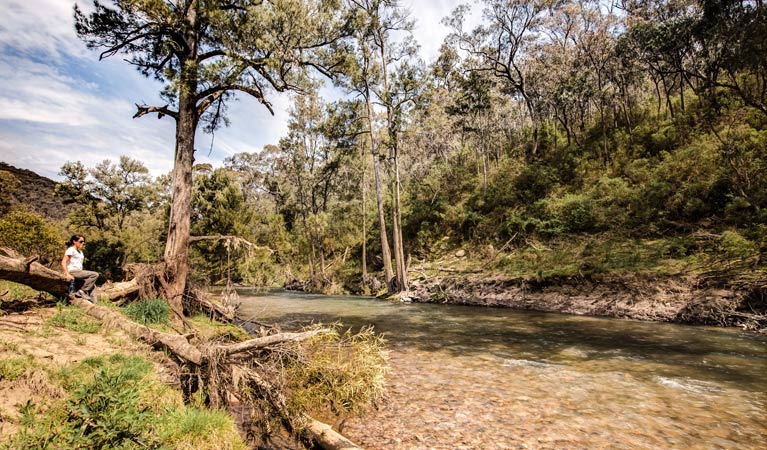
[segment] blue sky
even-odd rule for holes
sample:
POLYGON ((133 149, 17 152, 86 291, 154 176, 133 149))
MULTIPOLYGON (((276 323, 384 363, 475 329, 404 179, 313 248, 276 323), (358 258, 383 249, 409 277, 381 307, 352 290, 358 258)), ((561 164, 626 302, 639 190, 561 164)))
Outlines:
MULTIPOLYGON (((79 161, 90 167, 105 159, 117 160, 120 155, 127 155, 144 163, 155 176, 172 170, 174 139, 174 122, 168 117, 158 121, 154 115, 132 120, 136 103, 163 104, 158 95, 162 87, 160 83, 144 77, 118 56, 98 61, 98 53, 87 49, 74 33, 72 9, 75 2, 71 0, 0 0, 0 92, 0 161, 58 180, 58 171, 66 161, 79 161)), ((260 151, 264 145, 277 143, 287 130, 287 111, 291 103, 289 95, 280 94, 272 99, 275 109, 274 117, 255 100, 242 95, 229 107, 230 127, 218 131, 211 146, 211 136, 198 131, 196 146, 196 162, 220 166, 224 158, 235 153, 260 151)), ((441 21, 461 0, 404 0, 416 21, 415 37, 421 46, 421 57, 428 62, 433 61, 447 32, 441 21)), ((77 1, 83 8, 92 3, 88 1, 77 1)))

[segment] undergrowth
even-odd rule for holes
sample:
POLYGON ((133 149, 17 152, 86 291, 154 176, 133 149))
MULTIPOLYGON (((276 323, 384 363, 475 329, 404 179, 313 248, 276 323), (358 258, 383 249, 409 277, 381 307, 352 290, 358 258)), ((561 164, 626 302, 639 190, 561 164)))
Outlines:
POLYGON ((231 418, 224 412, 200 410, 183 405, 180 394, 161 384, 154 376, 151 365, 142 357, 118 355, 89 358, 80 363, 69 365, 52 374, 51 379, 61 384, 67 394, 66 398, 47 406, 28 404, 21 408, 21 431, 0 447, 4 449, 33 448, 69 449, 88 448, 130 449, 149 448, 244 449, 244 445, 231 418))

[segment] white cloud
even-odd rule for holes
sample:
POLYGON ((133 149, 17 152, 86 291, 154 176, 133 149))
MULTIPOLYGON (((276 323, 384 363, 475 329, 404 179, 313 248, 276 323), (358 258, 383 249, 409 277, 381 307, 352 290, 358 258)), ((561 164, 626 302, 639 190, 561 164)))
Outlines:
POLYGON ((41 51, 52 57, 57 57, 62 53, 84 55, 87 51, 82 43, 78 39, 74 30, 73 6, 75 2, 70 0, 0 0, 0 10, 4 19, 0 23, 0 45, 25 53, 41 51))
MULTIPOLYGON (((155 176, 172 170, 174 145, 174 121, 167 117, 158 121, 154 115, 132 120, 136 103, 162 104, 158 94, 162 87, 156 81, 145 79, 118 56, 98 63, 98 53, 87 49, 74 33, 73 0, 0 0, 0 86, 0 160, 56 179, 63 162, 79 160, 89 167, 104 159, 116 160, 120 155, 127 155, 144 163, 155 176)), ((223 159, 235 153, 260 151, 266 144, 276 144, 287 132, 288 111, 292 102, 288 94, 275 94, 270 97, 276 114, 272 117, 265 107, 252 98, 240 95, 240 100, 231 104, 229 114, 231 125, 216 132, 211 152, 211 136, 198 131, 196 145, 196 161, 221 166, 223 159)), ((409 8, 417 21, 415 35, 422 47, 422 56, 428 63, 434 59, 448 29, 439 23, 461 2, 457 0, 435 0, 419 2, 412 0, 409 8)), ((92 1, 77 0, 87 10, 92 1)))

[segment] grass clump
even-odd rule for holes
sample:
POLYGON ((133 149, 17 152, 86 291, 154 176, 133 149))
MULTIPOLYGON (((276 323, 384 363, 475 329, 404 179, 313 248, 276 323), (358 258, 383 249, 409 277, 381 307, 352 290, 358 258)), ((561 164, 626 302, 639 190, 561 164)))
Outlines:
POLYGON ((0 380, 15 381, 21 377, 33 364, 31 357, 11 357, 9 358, 0 358, 0 380))
POLYGON ((148 448, 245 449, 232 420, 223 413, 199 411, 183 406, 180 394, 162 385, 155 377, 151 365, 143 357, 119 355, 91 358, 79 363, 70 365, 53 374, 53 379, 58 381, 67 393, 67 398, 45 407, 28 404, 22 407, 21 431, 0 448, 47 448, 66 449, 89 448, 129 449, 148 448))
POLYGON ((373 332, 372 328, 366 328, 355 334, 348 330, 344 333, 322 333, 303 344, 305 359, 286 362, 285 369, 291 395, 291 407, 297 410, 317 411, 327 406, 334 414, 341 415, 357 413, 362 411, 383 395, 386 369, 386 355, 383 338, 373 332))
POLYGON ((74 307, 64 307, 59 304, 57 313, 48 320, 48 324, 52 326, 66 329, 72 331, 83 333, 96 333, 101 329, 102 325, 101 321, 88 317, 80 308, 74 307))
POLYGON ((223 411, 184 407, 172 411, 162 416, 159 426, 160 430, 160 441, 170 448, 205 450, 244 450, 246 447, 239 436, 235 425, 231 417, 223 411))
POLYGON ((167 324, 170 319, 170 308, 167 302, 158 298, 153 298, 130 304, 124 308, 125 314, 135 321, 144 325, 153 324, 167 324))

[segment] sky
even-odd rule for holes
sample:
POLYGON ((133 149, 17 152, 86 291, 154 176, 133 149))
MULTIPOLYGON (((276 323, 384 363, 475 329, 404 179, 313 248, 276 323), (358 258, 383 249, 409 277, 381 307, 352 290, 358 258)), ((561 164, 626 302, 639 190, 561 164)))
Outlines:
MULTIPOLYGON (((162 105, 166 103, 160 99, 161 83, 144 77, 118 55, 98 61, 98 51, 87 49, 74 33, 73 0, 0 0, 0 92, 0 161, 57 180, 61 179, 58 173, 65 162, 80 161, 89 168, 106 159, 116 162, 122 154, 143 162, 154 177, 172 171, 174 142, 174 120, 168 117, 158 120, 155 114, 132 120, 137 104, 162 105)), ((241 95, 230 105, 229 114, 231 125, 216 132, 214 138, 198 130, 196 143, 195 163, 209 163, 219 168, 226 157, 241 152, 258 152, 267 144, 276 144, 287 132, 288 110, 292 101, 287 93, 272 97, 275 113, 274 117, 254 99, 241 95)), ((434 60, 448 30, 439 22, 462 2, 458 0, 403 0, 402 5, 409 8, 416 23, 414 35, 421 47, 420 57, 429 64, 434 60)), ((78 0, 79 5, 86 7, 92 0, 78 0)))

